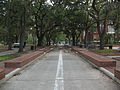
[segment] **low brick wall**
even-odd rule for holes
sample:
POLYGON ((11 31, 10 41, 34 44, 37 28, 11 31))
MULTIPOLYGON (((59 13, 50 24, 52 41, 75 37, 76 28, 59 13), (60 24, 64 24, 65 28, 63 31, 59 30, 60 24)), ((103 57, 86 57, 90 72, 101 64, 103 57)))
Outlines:
POLYGON ((117 58, 112 58, 118 61, 120 61, 120 57, 115 57, 117 58))
POLYGON ((119 69, 115 69, 114 73, 115 77, 119 79, 120 81, 120 67, 119 69))
POLYGON ((43 48, 41 49, 40 49, 37 51, 27 54, 24 55, 20 57, 7 61, 3 64, 5 64, 5 68, 19 68, 25 65, 31 61, 32 61, 36 58, 43 54, 45 53, 43 52, 46 52, 50 50, 49 48, 43 48))
POLYGON ((113 59, 108 58, 94 53, 90 51, 85 49, 81 49, 76 47, 71 48, 75 51, 76 51, 83 56, 89 60, 96 65, 100 67, 115 67, 116 65, 116 61, 113 59))
POLYGON ((119 56, 120 54, 120 53, 97 53, 104 56, 119 56))
POLYGON ((5 71, 2 69, 0 69, 0 80, 4 78, 5 78, 5 71))

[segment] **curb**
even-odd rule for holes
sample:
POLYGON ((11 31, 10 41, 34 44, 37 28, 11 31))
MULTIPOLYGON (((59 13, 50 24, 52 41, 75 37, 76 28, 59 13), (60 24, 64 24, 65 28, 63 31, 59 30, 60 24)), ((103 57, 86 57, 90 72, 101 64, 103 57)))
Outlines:
POLYGON ((53 48, 51 48, 48 52, 44 52, 43 54, 32 61, 20 68, 18 68, 9 73, 10 74, 8 74, 4 76, 6 77, 1 80, 0 81, 0 85, 4 83, 11 78, 16 74, 25 69, 25 68, 29 66, 44 56, 49 52, 53 50, 53 48))
POLYGON ((120 80, 115 77, 115 75, 106 69, 102 67, 99 67, 87 59, 83 56, 81 55, 77 52, 76 51, 74 52, 78 54, 77 55, 84 59, 90 64, 93 66, 95 66, 93 67, 99 70, 109 77, 110 78, 119 84, 120 84, 120 80))

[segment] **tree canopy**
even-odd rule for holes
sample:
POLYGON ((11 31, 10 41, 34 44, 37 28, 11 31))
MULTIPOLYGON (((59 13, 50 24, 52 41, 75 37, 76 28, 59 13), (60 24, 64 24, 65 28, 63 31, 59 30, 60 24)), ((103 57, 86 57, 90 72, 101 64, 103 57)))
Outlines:
MULTIPOLYGON (((50 0, 48 3, 48 0, 0 0, 0 42, 4 42, 4 44, 8 44, 10 50, 12 48, 12 44, 15 42, 20 42, 20 45, 19 52, 23 52, 23 45, 25 41, 26 43, 26 38, 29 34, 33 34, 34 35, 32 36, 37 38, 37 46, 50 45, 52 41, 53 42, 55 43, 58 38, 59 35, 63 35, 61 33, 65 33, 65 38, 73 45, 77 45, 79 44, 81 35, 84 35, 84 41, 85 47, 87 47, 88 37, 88 32, 92 32, 91 28, 95 27, 98 32, 100 41, 100 49, 103 49, 104 46, 105 32, 107 25, 108 21, 110 20, 112 21, 115 28, 115 31, 119 33, 120 29, 120 1, 118 0, 50 0), (103 28, 100 27, 101 23, 103 26, 103 28)), ((117 38, 118 40, 117 41, 119 42, 119 38, 117 38)))

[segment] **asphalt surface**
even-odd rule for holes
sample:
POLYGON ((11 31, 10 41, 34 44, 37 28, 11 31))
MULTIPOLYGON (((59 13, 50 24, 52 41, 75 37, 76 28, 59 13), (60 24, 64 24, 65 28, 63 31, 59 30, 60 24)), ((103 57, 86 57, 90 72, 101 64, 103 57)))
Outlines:
POLYGON ((2 52, 0 52, 0 56, 8 55, 17 53, 18 52, 18 48, 13 48, 13 50, 6 51, 2 52))
POLYGON ((52 51, 42 58, 41 58, 28 67, 24 70, 20 72, 21 73, 17 75, 12 78, 5 83, 1 85, 0 86, 0 90, 120 90, 120 86, 115 82, 111 79, 109 78, 101 72, 93 67, 87 62, 83 59, 76 55, 63 50, 55 49, 57 50, 52 51))
MULTIPOLYGON (((0 56, 8 55, 17 53, 19 49, 17 48, 12 48, 12 50, 4 51, 5 52, 0 52, 0 56)), ((26 47, 25 46, 24 51, 26 51, 30 50, 30 47, 26 47)))

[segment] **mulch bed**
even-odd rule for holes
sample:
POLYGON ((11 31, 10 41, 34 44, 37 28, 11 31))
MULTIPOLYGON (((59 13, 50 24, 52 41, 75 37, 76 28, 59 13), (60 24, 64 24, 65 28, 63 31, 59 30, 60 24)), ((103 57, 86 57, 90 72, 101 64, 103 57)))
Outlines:
POLYGON ((97 54, 105 56, 119 56, 120 55, 119 51, 118 53, 97 53, 97 54))
POLYGON ((9 50, 7 48, 1 49, 0 47, 0 52, 4 52, 9 50))

